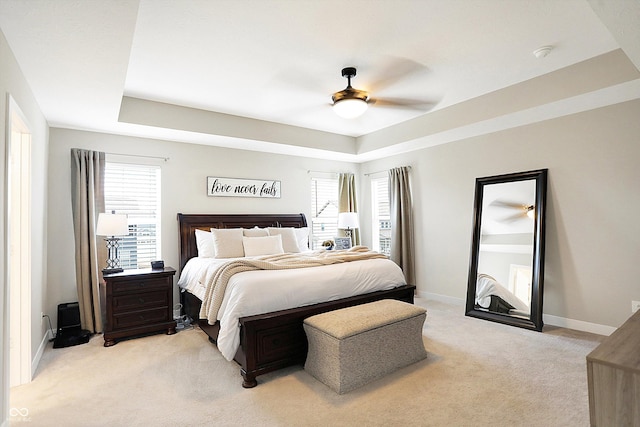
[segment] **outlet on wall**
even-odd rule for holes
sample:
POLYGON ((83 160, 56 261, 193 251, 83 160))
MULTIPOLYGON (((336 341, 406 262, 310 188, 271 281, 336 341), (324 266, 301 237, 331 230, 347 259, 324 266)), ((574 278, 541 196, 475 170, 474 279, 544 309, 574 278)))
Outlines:
POLYGON ((640 301, 632 301, 632 313, 634 313, 639 310, 640 310, 640 301))

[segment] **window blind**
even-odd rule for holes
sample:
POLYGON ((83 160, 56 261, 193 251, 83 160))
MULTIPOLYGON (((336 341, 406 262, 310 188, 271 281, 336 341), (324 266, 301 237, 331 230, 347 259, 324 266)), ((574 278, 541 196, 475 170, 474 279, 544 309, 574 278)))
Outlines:
POLYGON ((338 206, 338 178, 319 178, 313 177, 311 180, 311 199, 312 203, 311 210, 312 214, 310 232, 310 244, 312 249, 321 249, 323 241, 331 239, 337 236, 338 206))
POLYGON ((105 193, 105 211, 126 214, 128 219, 129 235, 123 238, 119 250, 120 266, 124 269, 149 268, 150 262, 161 258, 160 249, 160 167, 153 165, 141 165, 111 162, 107 161, 105 167, 104 189, 105 193))

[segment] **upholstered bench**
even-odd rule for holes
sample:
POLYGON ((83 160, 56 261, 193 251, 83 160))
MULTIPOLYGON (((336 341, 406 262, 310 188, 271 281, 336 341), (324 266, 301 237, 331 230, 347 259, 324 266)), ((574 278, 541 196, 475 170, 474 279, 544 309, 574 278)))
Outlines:
POLYGON ((304 369, 313 376, 341 395, 396 370, 421 360, 427 356, 422 339, 422 329, 426 316, 426 310, 411 304, 394 300, 383 300, 315 315, 304 320, 304 328, 309 343, 308 353, 304 369))

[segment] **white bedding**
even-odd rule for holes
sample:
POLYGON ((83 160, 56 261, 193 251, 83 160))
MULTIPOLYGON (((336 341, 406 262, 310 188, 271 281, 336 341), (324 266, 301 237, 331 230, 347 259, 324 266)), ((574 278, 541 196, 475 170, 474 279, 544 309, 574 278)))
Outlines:
POLYGON ((478 277, 476 287, 476 303, 484 308, 489 308, 491 300, 491 295, 495 295, 501 298, 515 308, 515 310, 528 313, 530 309, 527 304, 520 299, 492 277, 485 274, 480 274, 478 277))
MULTIPOLYGON (((240 343, 238 319, 242 317, 319 303, 380 290, 391 289, 406 283, 401 269, 393 262, 387 259, 372 259, 314 267, 297 269, 248 271, 236 274, 230 279, 218 316, 220 327, 217 343, 219 349, 227 360, 232 360, 240 343)), ((205 277, 230 259, 193 258, 185 265, 177 285, 190 292, 202 300, 205 292, 202 283, 206 283, 205 277)))

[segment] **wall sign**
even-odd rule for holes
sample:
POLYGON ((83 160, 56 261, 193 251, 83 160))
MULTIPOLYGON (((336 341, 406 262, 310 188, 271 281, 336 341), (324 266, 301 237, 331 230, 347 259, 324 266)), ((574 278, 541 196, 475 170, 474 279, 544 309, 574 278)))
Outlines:
POLYGON ((207 177, 207 196, 234 197, 274 198, 281 198, 281 182, 273 180, 258 180, 234 178, 212 177, 207 177))

